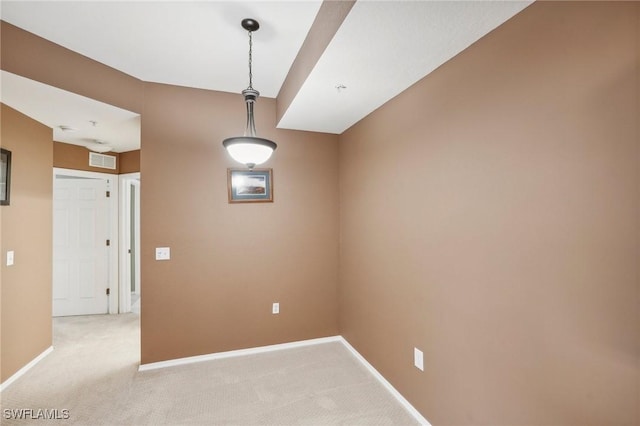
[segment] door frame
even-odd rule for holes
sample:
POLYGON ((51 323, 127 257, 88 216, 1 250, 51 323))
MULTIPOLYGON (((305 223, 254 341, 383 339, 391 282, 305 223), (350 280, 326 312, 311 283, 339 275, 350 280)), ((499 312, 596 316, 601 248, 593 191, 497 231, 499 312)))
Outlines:
MULTIPOLYGON (((130 241, 130 208, 131 210, 130 184, 134 181, 140 182, 140 172, 119 175, 119 199, 120 203, 119 214, 119 234, 121 243, 119 250, 120 272, 119 295, 119 313, 124 313, 131 312, 131 297, 130 266, 129 268, 130 257, 128 253, 128 241, 130 241)), ((140 283, 140 210, 138 205, 135 218, 136 224, 136 238, 135 240, 137 257, 136 258, 136 278, 139 287, 140 283)), ((138 190, 138 198, 140 193, 138 190)))
POLYGON ((53 167, 53 181, 55 189, 55 180, 57 175, 84 178, 102 179, 107 181, 107 188, 110 192, 110 196, 108 200, 108 229, 110 244, 108 251, 108 281, 110 292, 108 300, 109 301, 108 310, 109 314, 118 314, 119 273, 118 250, 119 245, 118 224, 119 220, 118 211, 118 201, 119 179, 118 175, 106 173, 93 172, 69 169, 59 168, 53 167))

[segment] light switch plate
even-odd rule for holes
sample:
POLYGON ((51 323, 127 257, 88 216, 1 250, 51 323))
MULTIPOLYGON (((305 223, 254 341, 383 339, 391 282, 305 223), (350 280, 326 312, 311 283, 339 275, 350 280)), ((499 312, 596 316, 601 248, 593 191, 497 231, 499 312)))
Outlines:
POLYGON ((272 304, 272 314, 279 314, 279 303, 277 302, 272 304))
POLYGON ((170 248, 168 247, 160 247, 156 248, 156 260, 170 260, 170 248))
POLYGON ((422 371, 424 371, 424 367, 423 352, 416 348, 414 348, 414 366, 422 371))
POLYGON ((7 266, 11 266, 14 265, 14 251, 7 251, 6 258, 6 264, 7 266))

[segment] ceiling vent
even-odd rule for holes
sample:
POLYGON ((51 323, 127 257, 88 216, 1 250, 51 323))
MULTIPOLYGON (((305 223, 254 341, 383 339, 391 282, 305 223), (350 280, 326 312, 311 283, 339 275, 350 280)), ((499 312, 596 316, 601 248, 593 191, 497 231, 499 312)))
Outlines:
POLYGON ((89 154, 89 165, 93 167, 109 169, 116 170, 116 157, 111 155, 107 155, 91 152, 89 154))

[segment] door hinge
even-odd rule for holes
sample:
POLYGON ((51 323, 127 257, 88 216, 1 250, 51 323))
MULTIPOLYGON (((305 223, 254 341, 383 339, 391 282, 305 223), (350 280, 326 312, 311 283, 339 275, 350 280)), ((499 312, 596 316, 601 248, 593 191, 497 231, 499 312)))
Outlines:
POLYGON ((110 288, 107 288, 106 291, 106 295, 110 295, 110 288))
POLYGON ((108 238, 106 241, 106 246, 110 246, 110 241, 108 238))
POLYGON ((106 191, 106 197, 109 198, 110 198, 110 191, 106 191))

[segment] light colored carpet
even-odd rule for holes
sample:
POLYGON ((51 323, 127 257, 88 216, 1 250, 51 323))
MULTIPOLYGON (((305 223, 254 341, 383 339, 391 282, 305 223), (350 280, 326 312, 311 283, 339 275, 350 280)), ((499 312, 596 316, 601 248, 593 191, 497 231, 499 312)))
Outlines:
POLYGON ((2 425, 45 424, 46 420, 15 420, 5 418, 5 409, 68 409, 69 420, 50 420, 57 424, 106 425, 408 425, 418 423, 355 358, 341 343, 335 342, 246 356, 216 360, 143 372, 138 372, 139 356, 139 317, 135 314, 54 318, 54 351, 1 394, 2 425))

